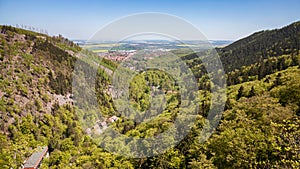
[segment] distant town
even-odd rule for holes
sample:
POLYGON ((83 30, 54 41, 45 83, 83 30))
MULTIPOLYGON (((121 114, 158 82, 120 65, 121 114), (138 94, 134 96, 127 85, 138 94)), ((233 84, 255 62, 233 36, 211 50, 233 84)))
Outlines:
POLYGON ((82 47, 96 53, 100 56, 110 60, 120 62, 131 57, 139 50, 148 50, 152 52, 155 51, 162 51, 164 52, 179 49, 191 49, 195 50, 204 49, 215 47, 220 47, 225 46, 233 42, 232 41, 226 40, 219 40, 197 41, 179 41, 157 40, 144 40, 124 41, 120 42, 112 41, 93 41, 93 42, 82 40, 72 40, 76 43, 82 47))

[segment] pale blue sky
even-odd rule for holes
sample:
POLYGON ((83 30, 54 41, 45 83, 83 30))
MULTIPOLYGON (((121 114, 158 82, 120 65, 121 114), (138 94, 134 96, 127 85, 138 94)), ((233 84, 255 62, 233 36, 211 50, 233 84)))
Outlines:
POLYGON ((114 20, 127 15, 144 12, 160 12, 178 16, 186 20, 196 26, 208 39, 219 40, 236 40, 257 31, 265 29, 279 28, 295 21, 300 20, 300 0, 251 0, 247 1, 237 0, 208 0, 204 1, 198 0, 127 0, 103 0, 93 1, 63 0, 59 1, 55 0, 48 1, 38 0, 0 0, 0 24, 23 24, 47 29, 50 34, 61 34, 71 39, 86 39, 106 24, 114 20))

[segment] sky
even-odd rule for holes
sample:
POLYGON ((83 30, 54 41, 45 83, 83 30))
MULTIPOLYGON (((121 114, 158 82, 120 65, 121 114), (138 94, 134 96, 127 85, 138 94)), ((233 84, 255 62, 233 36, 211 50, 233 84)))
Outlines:
POLYGON ((236 40, 244 37, 261 30, 279 28, 296 21, 300 21, 300 0, 219 0, 99 0, 95 1, 63 0, 0 0, 0 24, 22 24, 48 30, 51 35, 56 35, 60 34, 72 40, 79 39, 87 39, 104 26, 120 18, 137 13, 149 12, 153 12, 169 14, 180 17, 195 26, 198 30, 204 34, 207 39, 214 40, 236 40))

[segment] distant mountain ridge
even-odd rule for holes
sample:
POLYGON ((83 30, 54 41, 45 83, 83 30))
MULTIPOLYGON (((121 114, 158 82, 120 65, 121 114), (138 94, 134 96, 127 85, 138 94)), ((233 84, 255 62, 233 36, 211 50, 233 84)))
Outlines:
POLYGON ((284 55, 293 53, 298 54, 300 49, 300 21, 293 23, 280 29, 269 30, 261 31, 255 33, 249 36, 239 40, 223 48, 216 48, 219 54, 225 70, 227 72, 235 70, 240 68, 243 66, 247 66, 271 57, 284 55))
MULTIPOLYGON (((279 29, 260 31, 222 48, 215 48, 218 53, 223 66, 224 70, 227 75, 227 84, 232 85, 263 78, 265 76, 287 68, 293 66, 297 66, 300 62, 300 57, 299 53, 300 47, 300 22, 296 22, 279 29)), ((206 79, 206 69, 199 56, 205 56, 207 51, 200 51, 200 52, 188 54, 182 57, 193 71, 196 78, 201 78, 206 79)))

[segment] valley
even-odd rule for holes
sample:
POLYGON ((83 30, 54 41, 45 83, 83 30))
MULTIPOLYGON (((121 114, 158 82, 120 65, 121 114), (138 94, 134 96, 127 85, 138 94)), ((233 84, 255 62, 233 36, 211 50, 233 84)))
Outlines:
MULTIPOLYGON (((180 43, 162 41, 117 43, 111 42, 85 44, 71 41, 61 36, 52 36, 9 26, 0 26, 0 60, 1 64, 0 89, 0 167, 5 168, 20 168, 28 157, 40 146, 48 146, 49 156, 42 161, 41 168, 300 168, 299 118, 300 112, 300 21, 281 28, 258 32, 235 42, 212 42, 212 49, 203 47, 198 42, 180 43), (182 112, 196 111, 195 119, 185 137, 173 147, 158 155, 150 157, 130 158, 111 153, 102 147, 108 147, 120 153, 129 152, 134 148, 144 155, 158 151, 146 142, 144 149, 136 146, 135 139, 122 140, 110 135, 104 135, 105 131, 99 130, 100 124, 130 138, 153 138, 170 129, 177 119, 183 120, 182 112), (151 64, 160 66, 164 63, 173 63, 168 54, 177 58, 186 64, 196 80, 196 92, 189 93, 187 101, 183 97, 189 88, 182 88, 170 72, 177 73, 176 64, 171 64, 169 72, 155 69, 144 70, 142 64, 129 65, 138 60, 153 60, 151 64), (220 103, 223 98, 212 100, 211 89, 223 87, 217 81, 226 79, 226 96, 223 114, 216 130, 206 142, 200 143, 199 138, 206 121, 212 102, 220 103), (206 70, 201 58, 213 49, 217 52, 223 65, 225 75, 220 74, 217 79, 211 79, 212 75, 206 70), (118 109, 116 101, 123 93, 113 93, 115 79, 121 79, 128 76, 134 70, 140 70, 127 83, 118 80, 118 87, 128 87, 128 107, 118 109), (149 51, 142 57, 137 57, 137 53, 144 50, 149 51), (118 67, 126 62, 129 66, 123 70, 118 67), (156 61, 154 56, 162 56, 160 62, 156 61), (96 76, 95 81, 91 80, 91 74, 96 76), (189 50, 197 47, 197 51, 189 50), (118 70, 122 73, 115 74, 118 70)), ((172 141, 173 137, 165 137, 163 141, 155 144, 164 144, 172 141)), ((171 131, 181 133, 185 125, 171 131)), ((184 79, 190 76, 183 71, 180 75, 184 79)), ((218 75, 218 71, 212 73, 218 75)))

